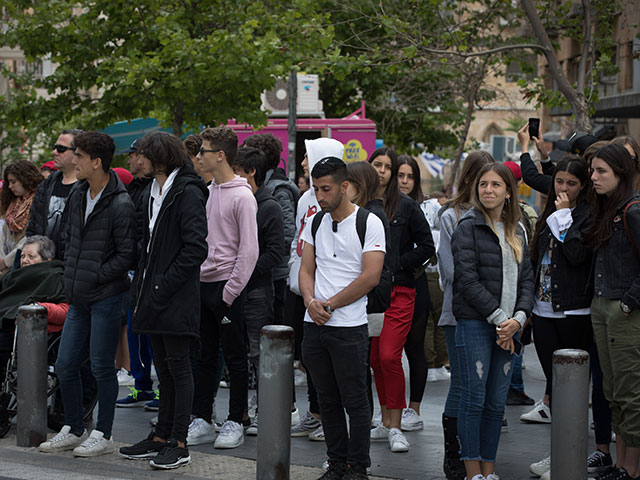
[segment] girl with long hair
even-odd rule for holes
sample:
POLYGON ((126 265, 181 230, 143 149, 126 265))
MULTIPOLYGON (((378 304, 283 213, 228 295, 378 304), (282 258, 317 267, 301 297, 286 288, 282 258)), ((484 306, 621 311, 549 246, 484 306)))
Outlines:
POLYGON ((454 267, 451 245, 452 235, 460 219, 472 208, 473 192, 477 176, 484 166, 494 162, 492 156, 484 151, 474 151, 467 156, 463 164, 459 177, 456 196, 444 205, 440 213, 440 237, 437 251, 439 276, 443 291, 443 298, 442 309, 438 325, 444 330, 449 359, 450 371, 450 384, 442 418, 444 438, 444 456, 443 469, 448 480, 464 480, 465 474, 464 466, 460 459, 460 448, 457 433, 457 423, 461 389, 461 377, 455 341, 456 321, 452 311, 454 267))
POLYGON ((513 335, 520 330, 530 313, 533 305, 533 275, 523 228, 520 224, 521 212, 518 202, 515 180, 508 167, 501 163, 486 164, 480 171, 475 184, 474 205, 470 212, 459 221, 452 238, 452 249, 454 261, 454 285, 453 312, 458 322, 456 329, 456 346, 460 367, 462 388, 458 417, 458 434, 461 446, 461 458, 464 462, 467 480, 493 480, 499 478, 493 473, 507 395, 511 379, 513 355, 520 353, 513 335))
POLYGON ((393 282, 390 305, 385 313, 383 327, 379 337, 374 337, 372 341, 370 361, 373 369, 381 411, 381 423, 372 430, 371 440, 388 440, 391 452, 406 452, 411 447, 401 430, 402 414, 406 406, 404 373, 401 358, 406 339, 411 327, 414 311, 416 290, 415 285, 415 272, 434 254, 435 250, 429 226, 417 202, 405 195, 400 193, 397 176, 399 167, 396 153, 388 147, 381 147, 373 152, 369 161, 377 172, 379 179, 378 197, 382 198, 385 212, 390 222, 390 243, 392 255, 387 259, 393 273, 393 282))
POLYGON ((640 371, 637 367, 640 363, 640 257, 638 249, 640 242, 640 197, 634 189, 634 175, 637 169, 637 162, 625 147, 617 144, 610 144, 597 151, 591 162, 591 178, 595 195, 593 206, 593 223, 586 236, 587 243, 595 250, 592 282, 594 296, 591 306, 591 318, 603 375, 604 393, 611 407, 613 429, 616 434, 616 465, 599 476, 619 480, 636 479, 640 474, 640 405, 637 400, 637 386, 640 382, 640 371))
MULTIPOLYGON (((592 261, 592 250, 585 245, 584 236, 590 224, 590 210, 588 202, 590 183, 587 163, 577 155, 568 154, 556 165, 552 178, 552 185, 543 211, 538 221, 530 243, 531 259, 535 274, 535 302, 533 307, 532 324, 536 350, 546 379, 545 397, 535 405, 533 410, 521 416, 521 420, 529 422, 550 421, 550 405, 552 389, 552 357, 555 350, 569 348, 588 350, 592 342, 590 307, 592 297, 587 287, 592 261)), ((551 466, 547 457, 539 465, 539 474, 551 466)))
POLYGON ((0 191, 0 214, 5 221, 0 232, 0 275, 13 267, 17 250, 20 249, 25 239, 26 230, 29 219, 31 206, 34 198, 36 188, 43 179, 37 167, 31 162, 24 160, 19 160, 5 167, 3 187, 0 191))

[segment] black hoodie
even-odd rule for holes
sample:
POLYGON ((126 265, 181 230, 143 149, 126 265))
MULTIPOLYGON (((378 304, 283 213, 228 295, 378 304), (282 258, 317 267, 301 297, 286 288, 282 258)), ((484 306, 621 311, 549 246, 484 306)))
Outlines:
MULTIPOLYGON (((196 175, 192 165, 188 163, 180 169, 162 205, 155 223, 153 237, 150 244, 149 219, 149 208, 144 211, 140 256, 132 288, 132 328, 135 333, 199 336, 200 314, 200 266, 207 256, 207 222, 205 208, 208 192, 202 179, 196 175)), ((150 191, 146 189, 143 204, 148 206, 150 191)))

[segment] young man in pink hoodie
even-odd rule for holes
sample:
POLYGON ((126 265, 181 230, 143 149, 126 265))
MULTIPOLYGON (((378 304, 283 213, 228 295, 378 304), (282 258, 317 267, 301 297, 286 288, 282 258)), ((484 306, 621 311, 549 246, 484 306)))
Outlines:
POLYGON ((251 188, 245 179, 235 175, 232 166, 237 154, 238 142, 235 132, 227 127, 222 126, 214 128, 206 128, 201 133, 203 142, 197 157, 201 172, 213 174, 206 206, 208 229, 207 239, 208 256, 201 266, 200 277, 201 294, 200 353, 194 375, 195 390, 193 411, 195 418, 191 423, 187 440, 188 445, 195 445, 215 440, 215 448, 236 448, 244 443, 243 423, 249 424, 248 417, 244 418, 247 407, 248 385, 248 358, 243 310, 245 288, 253 272, 259 253, 256 215, 257 204, 251 188), (229 415, 216 439, 215 425, 212 421, 212 406, 214 397, 219 347, 221 343, 230 378, 229 415))

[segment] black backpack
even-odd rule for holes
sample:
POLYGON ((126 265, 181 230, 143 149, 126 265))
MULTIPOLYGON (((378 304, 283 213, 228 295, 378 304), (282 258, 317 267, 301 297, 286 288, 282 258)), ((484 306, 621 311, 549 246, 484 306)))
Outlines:
MULTIPOLYGON (((368 294, 367 311, 368 314, 377 313, 383 313, 389 308, 391 299, 391 293, 393 281, 393 276, 391 271, 387 264, 387 256, 385 253, 385 260, 382 271, 380 280, 377 286, 372 289, 368 294)), ((359 208, 356 215, 356 229, 362 248, 364 248, 367 223, 367 219, 370 212, 364 208, 359 208)), ((320 211, 313 216, 311 231, 315 246, 316 233, 326 212, 320 211)))

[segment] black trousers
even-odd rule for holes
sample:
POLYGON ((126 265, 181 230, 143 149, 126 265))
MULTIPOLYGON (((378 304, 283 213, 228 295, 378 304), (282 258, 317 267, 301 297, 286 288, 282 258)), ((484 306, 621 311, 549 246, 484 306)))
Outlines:
POLYGON ((245 293, 236 298, 231 307, 227 307, 221 297, 226 281, 208 283, 200 282, 201 293, 200 353, 195 371, 194 415, 207 421, 211 421, 214 396, 216 388, 219 345, 221 345, 229 373, 230 381, 229 419, 241 424, 248 400, 248 361, 246 328, 243 314, 245 293))
POLYGON ((151 334, 150 339, 154 353, 154 357, 160 384, 162 385, 162 394, 159 401, 158 421, 155 432, 157 436, 167 440, 171 438, 181 442, 186 442, 194 391, 194 384, 190 360, 190 352, 193 339, 187 336, 167 335, 159 335, 151 334))

